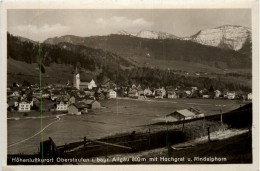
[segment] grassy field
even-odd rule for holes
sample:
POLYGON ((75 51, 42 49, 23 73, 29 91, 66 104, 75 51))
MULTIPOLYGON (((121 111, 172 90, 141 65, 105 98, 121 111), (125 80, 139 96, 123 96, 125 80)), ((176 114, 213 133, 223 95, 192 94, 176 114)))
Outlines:
MULTIPOLYGON (((50 117, 42 119, 44 127, 52 122, 57 121, 43 131, 43 135, 39 134, 26 141, 8 148, 8 154, 21 153, 32 153, 37 152, 42 138, 45 140, 51 137, 57 145, 63 145, 66 143, 82 140, 84 136, 91 139, 94 139, 121 133, 134 131, 148 131, 148 125, 157 122, 156 118, 164 116, 179 109, 184 109, 193 106, 198 108, 207 115, 218 114, 220 107, 215 105, 225 105, 223 108, 223 113, 240 107, 240 103, 231 100, 197 99, 179 99, 173 100, 169 99, 141 101, 142 100, 113 99, 101 101, 103 108, 92 111, 87 114, 79 116, 67 115, 59 117, 62 118, 58 121, 53 114, 46 112, 45 115, 50 117)), ((8 145, 12 144, 32 136, 34 134, 41 130, 41 119, 25 119, 22 112, 21 114, 21 120, 8 119, 7 123, 8 129, 8 145)), ((8 117, 19 117, 19 113, 14 114, 12 113, 8 113, 8 117)), ((36 112, 35 116, 40 118, 40 112, 36 112)), ((153 130, 153 126, 149 126, 152 130, 153 130)))

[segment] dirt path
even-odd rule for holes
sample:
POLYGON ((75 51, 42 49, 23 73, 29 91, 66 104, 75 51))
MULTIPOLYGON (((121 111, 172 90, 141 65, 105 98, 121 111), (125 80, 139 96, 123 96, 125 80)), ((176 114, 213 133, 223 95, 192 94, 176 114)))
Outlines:
POLYGON ((61 114, 61 115, 52 116, 54 115, 45 116, 33 117, 24 117, 22 118, 18 117, 14 117, 6 118, 10 120, 14 120, 27 119, 38 119, 47 118, 60 116, 65 114, 61 114))
MULTIPOLYGON (((30 137, 27 138, 19 141, 8 146, 8 148, 19 144, 29 140, 38 135, 39 134, 40 134, 46 129, 53 124, 59 121, 60 121, 61 118, 60 117, 65 115, 67 114, 63 114, 59 115, 56 115, 56 119, 58 120, 54 120, 56 121, 50 123, 50 124, 47 125, 39 131, 30 137)), ((27 118, 31 118, 34 119, 35 117, 29 117, 27 118)), ((36 117, 37 118, 42 118, 40 117, 36 117)))

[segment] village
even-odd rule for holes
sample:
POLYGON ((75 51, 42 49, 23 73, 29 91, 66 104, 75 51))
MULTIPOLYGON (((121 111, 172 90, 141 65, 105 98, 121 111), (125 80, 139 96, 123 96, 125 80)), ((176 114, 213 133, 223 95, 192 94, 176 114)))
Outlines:
POLYGON ((86 114, 90 110, 101 108, 100 100, 121 98, 128 99, 146 100, 151 99, 162 99, 166 98, 170 99, 187 98, 217 99, 223 99, 232 100, 236 99, 245 100, 252 100, 252 93, 246 94, 239 94, 233 91, 227 91, 214 90, 213 87, 200 89, 197 87, 191 87, 183 88, 170 86, 158 88, 143 88, 139 83, 138 87, 134 84, 127 87, 117 87, 117 85, 111 81, 107 81, 105 84, 99 85, 93 79, 89 82, 81 82, 80 75, 76 67, 73 80, 73 86, 68 81, 68 85, 53 84, 40 88, 38 84, 32 85, 20 85, 15 83, 7 88, 7 110, 11 112, 16 111, 20 112, 41 111, 48 111, 66 113, 74 115, 86 114), (48 103, 47 108, 45 107, 41 109, 41 100, 44 100, 44 103, 48 103))

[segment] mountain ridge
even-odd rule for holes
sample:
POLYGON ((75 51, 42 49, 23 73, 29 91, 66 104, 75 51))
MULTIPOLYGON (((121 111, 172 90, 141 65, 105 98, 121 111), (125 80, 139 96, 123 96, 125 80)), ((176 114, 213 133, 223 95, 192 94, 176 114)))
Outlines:
MULTIPOLYGON (((206 29, 201 30, 194 34, 189 37, 179 37, 173 34, 165 32, 160 31, 142 30, 136 33, 128 32, 124 30, 121 30, 116 33, 115 34, 122 35, 148 39, 175 39, 182 40, 191 41, 204 45, 216 47, 224 49, 231 49, 237 51, 238 51, 243 48, 243 47, 248 39, 250 40, 250 43, 252 43, 252 39, 251 37, 252 35, 251 30, 249 27, 234 25, 223 25, 218 27, 206 29)), ((99 37, 97 36, 93 36, 85 37, 70 35, 59 36, 61 37, 48 38, 43 42, 51 44, 55 43, 55 40, 60 39, 66 39, 67 36, 74 37, 72 36, 83 39, 91 37, 99 37)), ((113 34, 112 34, 109 35, 115 35, 113 34)), ((73 41, 69 42, 72 43, 73 41)), ((65 41, 67 40, 62 40, 65 41)))

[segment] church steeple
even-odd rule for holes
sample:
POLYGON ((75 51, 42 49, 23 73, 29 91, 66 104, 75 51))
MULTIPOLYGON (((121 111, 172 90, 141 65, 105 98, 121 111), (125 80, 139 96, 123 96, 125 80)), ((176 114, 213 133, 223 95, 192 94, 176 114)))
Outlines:
POLYGON ((77 68, 77 64, 76 66, 74 74, 73 85, 73 86, 78 89, 79 89, 80 81, 80 75, 77 68))
POLYGON ((75 70, 75 75, 78 74, 77 64, 75 70))

